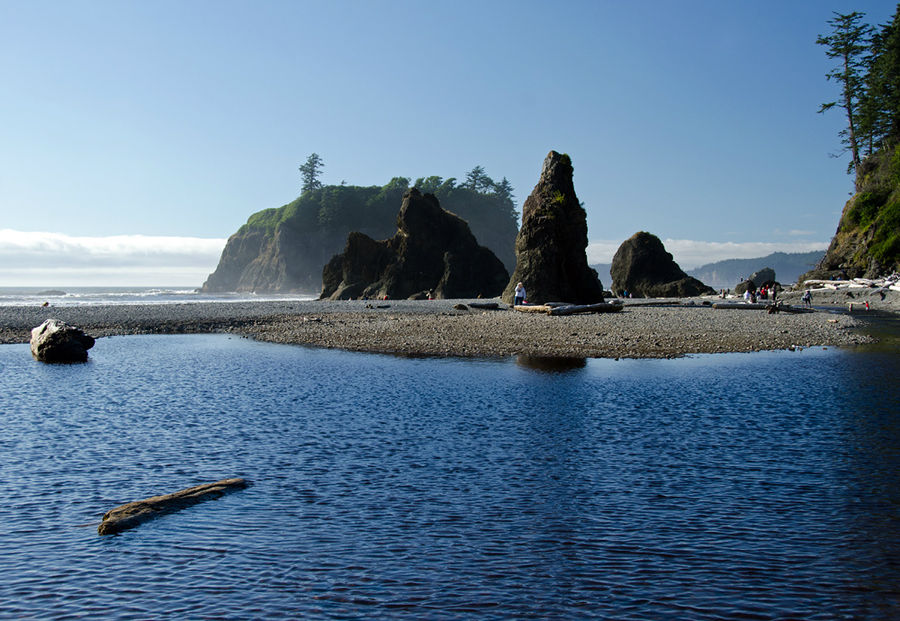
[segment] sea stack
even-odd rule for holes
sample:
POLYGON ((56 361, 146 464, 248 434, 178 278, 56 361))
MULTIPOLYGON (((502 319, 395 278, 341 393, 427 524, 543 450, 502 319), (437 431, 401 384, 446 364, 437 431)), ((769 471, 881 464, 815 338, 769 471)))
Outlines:
POLYGON ((512 304, 516 283, 523 282, 528 302, 569 302, 577 305, 603 302, 602 287, 595 270, 588 266, 586 252, 588 242, 586 215, 576 196, 573 183, 573 167, 569 156, 552 151, 545 158, 539 181, 523 205, 521 228, 516 239, 516 268, 502 296, 505 302, 512 304))
POLYGON ((621 295, 626 292, 635 297, 690 297, 716 293, 713 289, 685 273, 666 250, 660 239, 651 233, 640 231, 622 243, 614 256, 610 270, 613 290, 621 295))
POLYGON ((399 229, 391 239, 376 241, 361 233, 355 232, 349 234, 344 252, 333 257, 323 269, 323 286, 320 299, 344 299, 362 297, 381 299, 428 298, 462 298, 493 297, 499 295, 508 279, 508 271, 490 249, 480 246, 464 220, 442 208, 434 195, 412 188, 404 194, 397 222, 399 229))

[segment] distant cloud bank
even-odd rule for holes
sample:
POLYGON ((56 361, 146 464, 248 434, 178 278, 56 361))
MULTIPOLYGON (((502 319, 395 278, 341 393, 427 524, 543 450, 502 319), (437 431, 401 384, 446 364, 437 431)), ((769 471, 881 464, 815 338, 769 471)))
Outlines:
MULTIPOLYGON (((762 257, 777 252, 796 253, 826 250, 829 242, 713 242, 691 240, 663 239, 663 243, 667 251, 671 253, 681 268, 687 270, 711 263, 727 259, 738 259, 762 257)), ((587 249, 588 260, 590 264, 609 264, 622 241, 599 240, 590 242, 587 249)))
MULTIPOLYGON (((130 235, 99 237, 82 237, 50 232, 26 232, 0 228, 0 286, 166 286, 199 287, 216 267, 227 239, 130 235)), ((708 263, 731 258, 753 258, 777 252, 806 252, 825 249, 829 242, 712 242, 664 239, 664 245, 683 269, 688 270, 708 263)), ((586 249, 590 264, 609 263, 622 241, 594 240, 586 249)))
POLYGON ((26 232, 0 228, 0 286, 172 286, 199 287, 216 266, 227 240, 204 238, 133 235, 98 237, 82 237, 50 232, 26 232))

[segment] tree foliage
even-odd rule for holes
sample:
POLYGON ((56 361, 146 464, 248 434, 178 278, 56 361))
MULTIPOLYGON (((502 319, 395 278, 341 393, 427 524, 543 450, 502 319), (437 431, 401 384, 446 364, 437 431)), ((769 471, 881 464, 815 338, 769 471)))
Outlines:
POLYGON ((836 13, 828 23, 831 27, 830 34, 818 36, 816 43, 826 47, 826 55, 838 62, 827 74, 826 78, 840 84, 840 96, 835 100, 821 104, 820 113, 836 107, 844 111, 847 123, 839 134, 851 157, 848 170, 858 174, 862 160, 883 148, 895 144, 900 136, 900 4, 891 22, 877 28, 862 22, 866 14, 856 11, 846 14, 836 13))
POLYGON ((304 193, 318 189, 322 187, 319 177, 324 166, 323 159, 315 152, 309 155, 305 163, 299 167, 302 182, 301 193, 304 193))
POLYGON ((854 171, 861 163, 858 132, 860 108, 864 89, 864 74, 868 61, 868 54, 871 42, 872 27, 861 22, 865 14, 858 12, 846 14, 834 13, 835 17, 827 22, 832 28, 831 34, 818 37, 816 43, 827 47, 826 54, 829 58, 837 59, 838 65, 825 74, 827 79, 837 81, 841 86, 841 93, 839 99, 821 104, 819 112, 824 112, 836 106, 844 110, 847 118, 847 126, 841 133, 843 141, 851 153, 851 167, 854 171))

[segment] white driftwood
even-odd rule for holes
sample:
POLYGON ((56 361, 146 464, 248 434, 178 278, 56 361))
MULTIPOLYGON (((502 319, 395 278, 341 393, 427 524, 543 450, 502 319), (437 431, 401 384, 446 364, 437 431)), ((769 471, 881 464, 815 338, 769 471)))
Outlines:
POLYGON ((218 498, 230 492, 247 487, 248 483, 244 478, 232 478, 204 484, 185 489, 169 494, 151 497, 143 500, 128 503, 114 508, 104 514, 102 521, 98 528, 98 535, 114 534, 135 527, 144 522, 164 514, 171 513, 204 501, 218 498))
POLYGON ((546 313, 552 308, 545 305, 517 305, 512 308, 517 311, 521 312, 538 313, 546 313))
POLYGON ((766 310, 769 305, 762 303, 729 302, 713 303, 711 308, 717 309, 740 310, 766 310))

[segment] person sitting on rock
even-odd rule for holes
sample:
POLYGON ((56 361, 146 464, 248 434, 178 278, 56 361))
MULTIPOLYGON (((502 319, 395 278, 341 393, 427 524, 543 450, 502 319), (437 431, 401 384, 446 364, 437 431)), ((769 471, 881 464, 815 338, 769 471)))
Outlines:
POLYGON ((515 288, 514 297, 514 306, 523 305, 525 301, 526 294, 524 286, 522 282, 518 282, 515 288))

